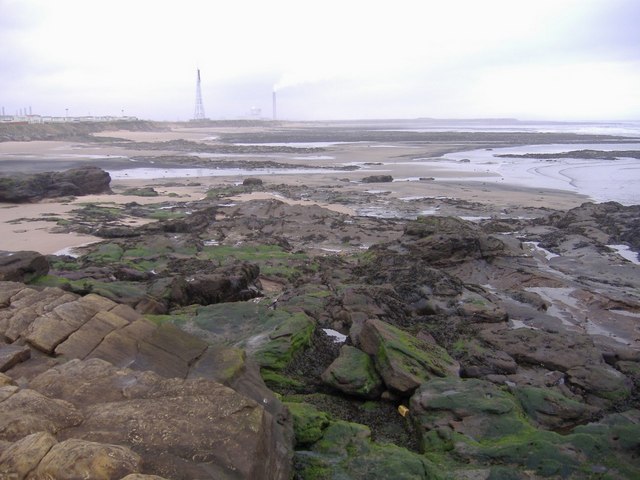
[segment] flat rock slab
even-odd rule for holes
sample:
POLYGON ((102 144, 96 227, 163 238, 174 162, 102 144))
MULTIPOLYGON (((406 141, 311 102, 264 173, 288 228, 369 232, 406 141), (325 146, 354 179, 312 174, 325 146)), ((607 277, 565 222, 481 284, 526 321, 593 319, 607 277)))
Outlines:
POLYGON ((165 379, 154 373, 120 369, 98 358, 84 361, 73 360, 42 374, 31 382, 30 386, 55 399, 50 402, 63 402, 81 411, 84 418, 82 422, 65 429, 64 436, 86 441, 125 446, 141 457, 145 468, 144 472, 177 480, 199 478, 282 479, 289 467, 286 450, 274 445, 274 428, 279 428, 273 418, 261 405, 214 381, 203 379, 165 379))
POLYGON ((77 478, 118 479, 128 474, 141 470, 141 457, 125 447, 116 445, 107 445, 75 439, 70 439, 59 443, 55 444, 40 462, 34 473, 35 478, 77 478))
POLYGON ((17 364, 29 359, 31 356, 31 350, 29 346, 23 345, 0 345, 0 372, 5 372, 17 364))

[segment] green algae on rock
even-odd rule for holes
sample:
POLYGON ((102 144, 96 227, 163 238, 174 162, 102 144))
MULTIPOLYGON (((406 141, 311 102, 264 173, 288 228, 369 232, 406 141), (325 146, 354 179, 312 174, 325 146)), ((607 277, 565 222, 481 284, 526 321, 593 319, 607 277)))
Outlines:
POLYGON ((379 397, 383 390, 383 382, 380 376, 375 369, 373 361, 369 355, 352 346, 345 345, 341 347, 340 355, 328 368, 321 376, 323 382, 332 387, 347 394, 369 399, 374 399, 379 397))
POLYGON ((365 322, 357 338, 359 344, 363 351, 373 356, 376 368, 388 388, 407 396, 411 395, 420 384, 435 377, 453 376, 457 377, 459 368, 457 362, 450 357, 446 350, 436 344, 421 340, 400 329, 379 320, 371 319, 365 322))
POLYGON ((254 358, 262 368, 274 370, 280 370, 287 366, 292 359, 295 353, 305 346, 309 345, 312 334, 315 328, 315 322, 304 313, 300 312, 292 315, 276 328, 269 336, 269 341, 260 347, 253 355, 254 358))
POLYGON ((328 414, 319 410, 312 405, 305 403, 294 403, 290 402, 285 404, 293 416, 294 432, 297 446, 303 446, 312 444, 322 438, 324 430, 328 427, 331 422, 330 418, 328 414))

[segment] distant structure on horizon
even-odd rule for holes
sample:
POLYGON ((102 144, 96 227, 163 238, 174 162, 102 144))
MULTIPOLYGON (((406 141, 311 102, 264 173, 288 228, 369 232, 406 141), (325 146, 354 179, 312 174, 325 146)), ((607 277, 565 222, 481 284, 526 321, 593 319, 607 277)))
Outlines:
POLYGON ((197 77, 196 94, 196 98, 194 116, 193 120, 205 120, 206 118, 202 99, 200 70, 197 68, 197 77))

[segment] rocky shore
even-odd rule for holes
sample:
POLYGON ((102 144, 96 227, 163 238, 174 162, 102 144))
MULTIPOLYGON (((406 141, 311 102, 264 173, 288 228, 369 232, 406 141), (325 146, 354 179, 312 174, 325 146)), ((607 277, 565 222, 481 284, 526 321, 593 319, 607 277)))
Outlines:
POLYGON ((67 255, 43 255, 35 251, 6 252, 0 260, 0 478, 221 479, 576 479, 637 478, 640 474, 640 267, 638 263, 640 206, 587 202, 565 209, 522 205, 496 211, 494 205, 451 198, 401 199, 385 193, 328 183, 313 189, 256 178, 243 184, 211 184, 198 199, 162 198, 146 204, 132 193, 127 203, 80 203, 55 229, 59 232, 90 234, 102 240, 67 255), (390 215, 366 215, 376 204, 390 215), (623 245, 633 253, 628 261, 619 254, 623 245), (349 207, 356 215, 342 212, 337 206, 349 207))

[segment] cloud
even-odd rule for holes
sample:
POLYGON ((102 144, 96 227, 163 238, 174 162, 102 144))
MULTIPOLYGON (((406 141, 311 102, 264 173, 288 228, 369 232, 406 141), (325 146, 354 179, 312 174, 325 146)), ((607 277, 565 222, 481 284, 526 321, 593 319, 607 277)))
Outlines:
POLYGON ((289 0, 222 2, 191 0, 158 2, 150 0, 95 2, 77 0, 0 0, 0 102, 57 110, 73 103, 80 110, 107 113, 124 105, 133 114, 162 119, 188 118, 193 112, 196 67, 201 68, 207 113, 210 117, 241 115, 252 104, 270 111, 271 91, 277 87, 283 115, 323 118, 341 118, 382 115, 463 116, 513 112, 522 115, 558 114, 560 103, 568 115, 587 113, 568 84, 548 81, 556 70, 576 78, 581 75, 579 91, 592 91, 591 104, 604 114, 640 115, 636 103, 627 101, 636 93, 640 36, 634 20, 640 17, 640 2, 633 0, 483 0, 399 0, 395 3, 356 0, 294 1, 289 0), (531 102, 531 93, 519 99, 517 91, 536 92, 537 102, 531 102), (605 82, 616 86, 616 95, 601 86, 605 82), (588 73, 585 65, 607 74, 588 73), (559 97, 562 90, 573 104, 559 97))

